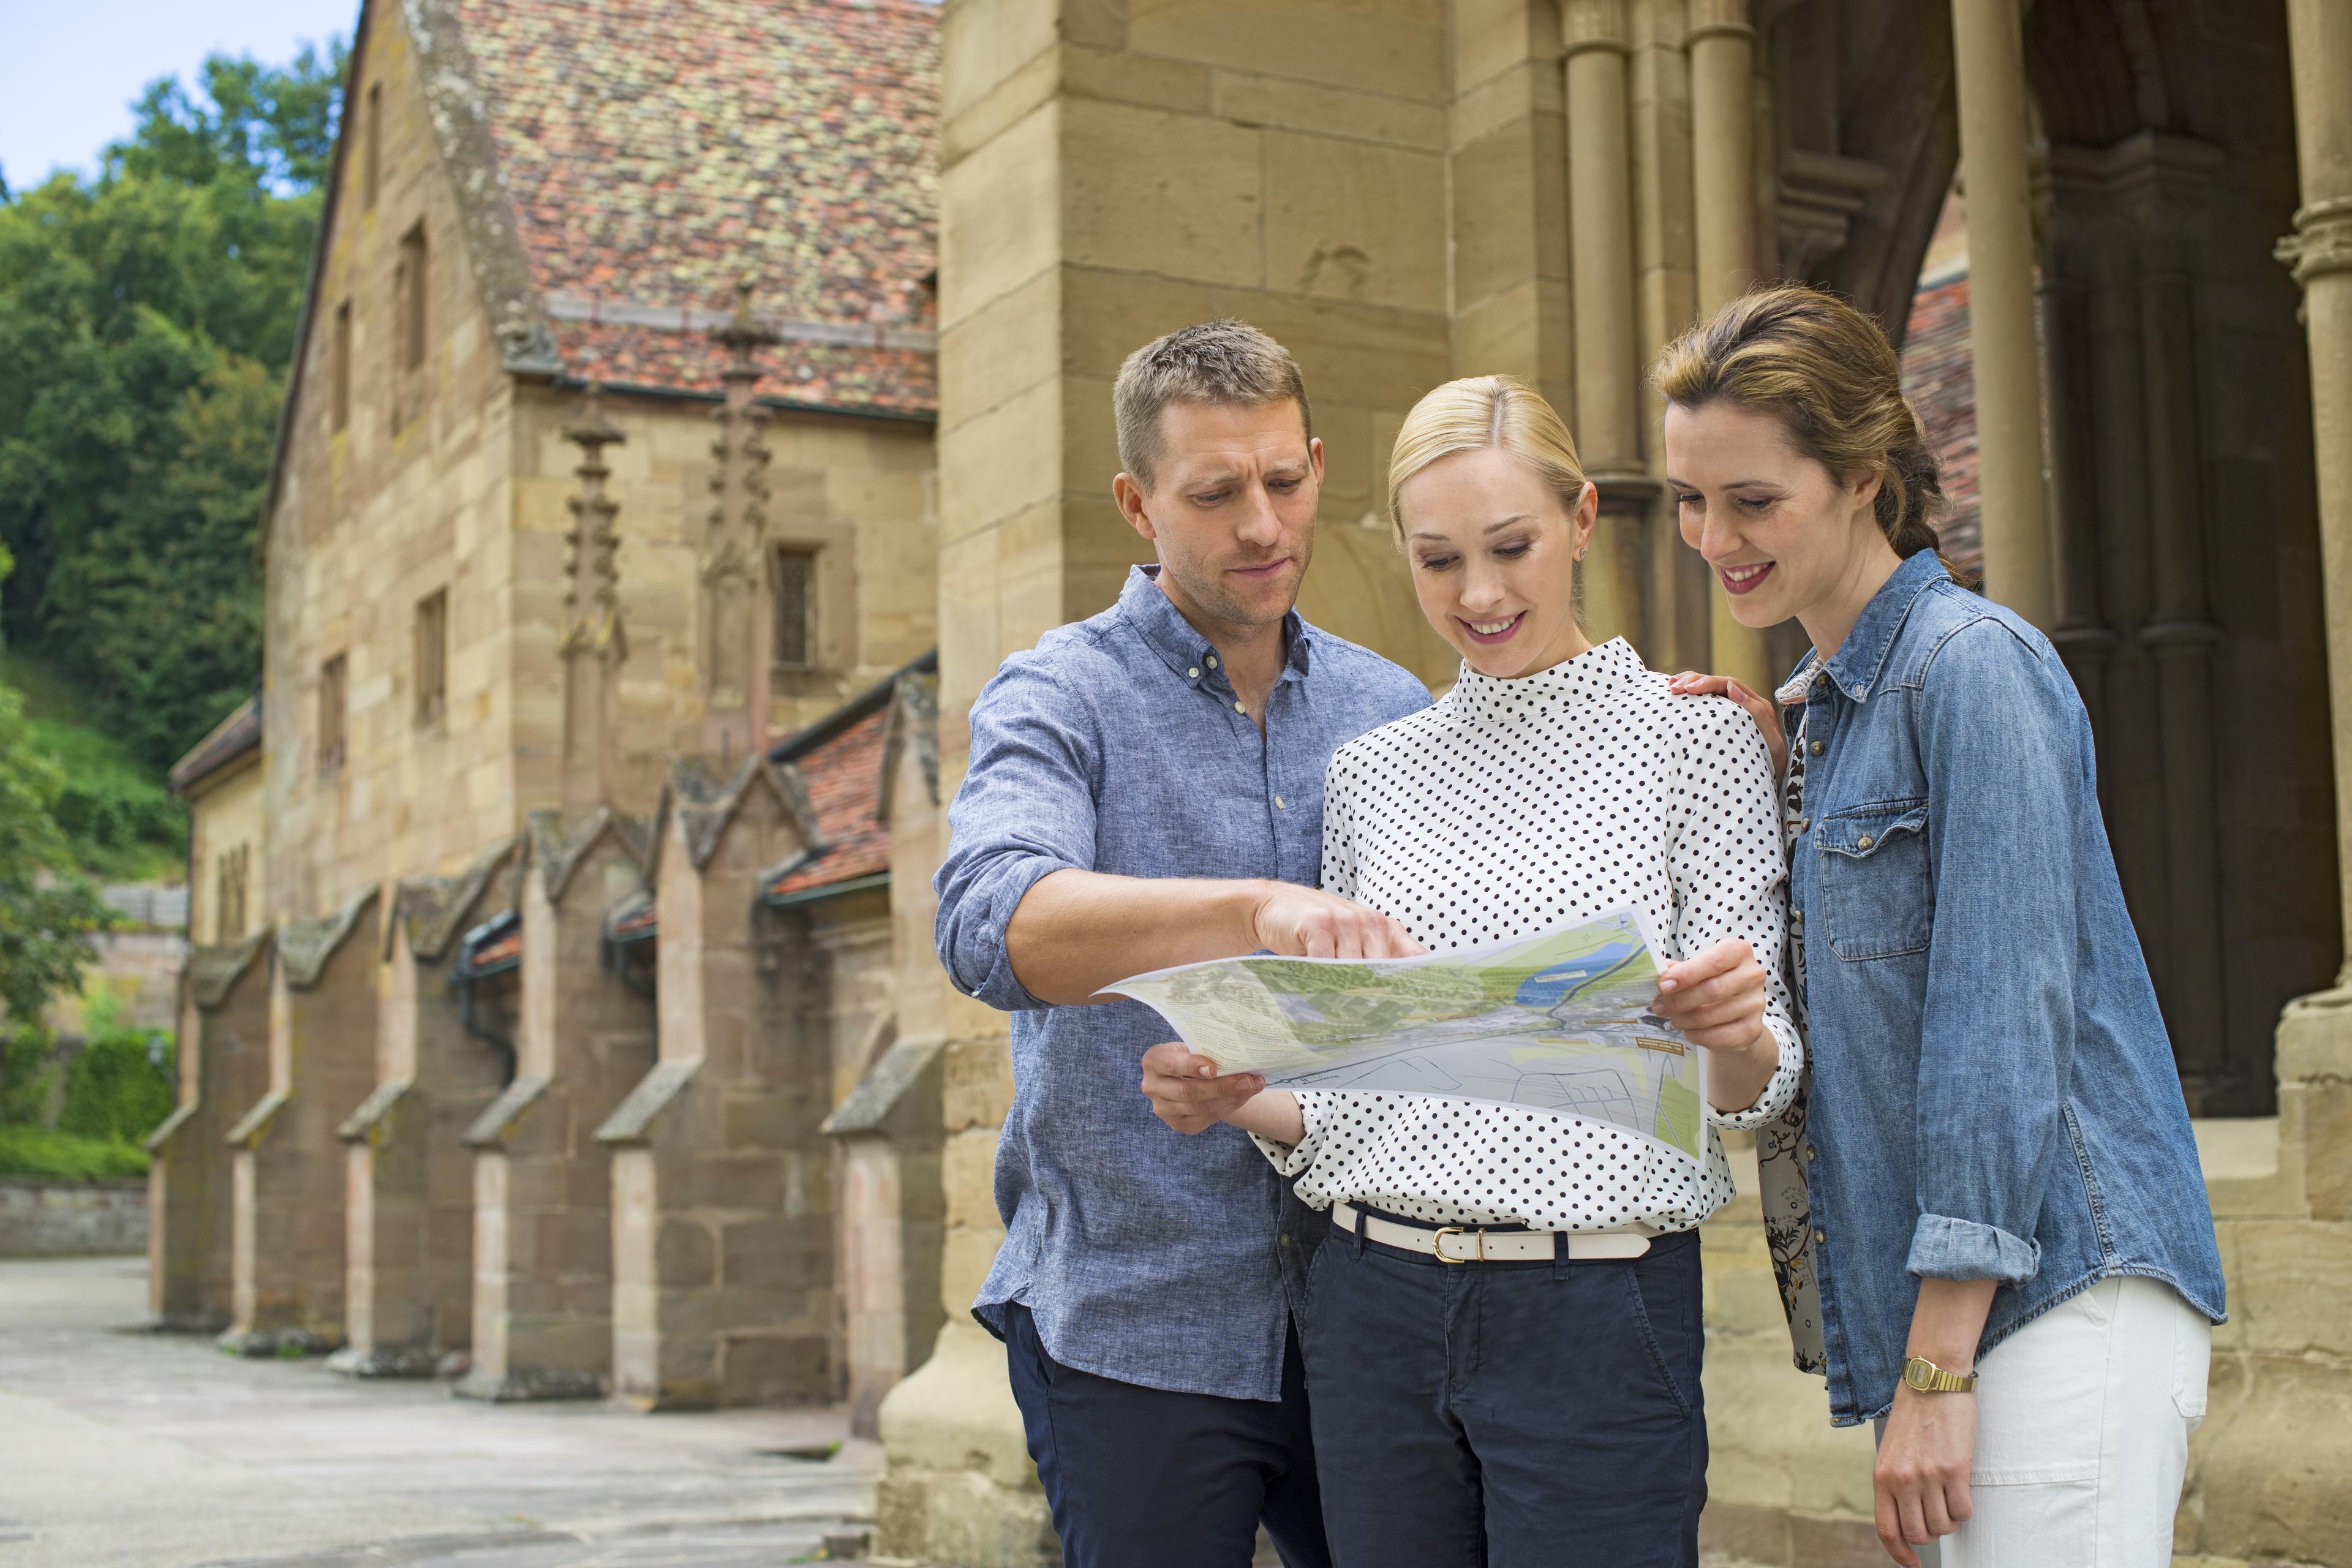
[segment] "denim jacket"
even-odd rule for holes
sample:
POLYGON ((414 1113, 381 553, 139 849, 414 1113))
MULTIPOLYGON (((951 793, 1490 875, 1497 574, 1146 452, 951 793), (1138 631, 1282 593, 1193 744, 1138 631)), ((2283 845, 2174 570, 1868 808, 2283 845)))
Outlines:
POLYGON ((1813 1081, 1806 1169, 1832 1419, 1845 1426, 1885 1413, 1899 1378, 1919 1278, 2000 1280, 1979 1353, 2049 1309, 2111 1274, 2161 1279, 2213 1321, 2223 1320, 2223 1284, 2210 1212, 2167 1032, 2123 898, 2098 808, 2088 717, 2054 649, 2029 623, 1950 582, 1933 551, 1904 561, 1827 663, 1804 662, 1805 805, 1791 858, 1791 925, 1804 933, 1813 1081))

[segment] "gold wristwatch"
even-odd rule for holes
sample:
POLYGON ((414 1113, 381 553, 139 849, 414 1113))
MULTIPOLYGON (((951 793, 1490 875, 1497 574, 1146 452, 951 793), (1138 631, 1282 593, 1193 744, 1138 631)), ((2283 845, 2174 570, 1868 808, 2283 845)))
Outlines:
POLYGON ((1973 1392, 1979 1380, 1974 1373, 1963 1375, 1944 1370, 1924 1357, 1911 1356, 1904 1364, 1902 1375, 1905 1383, 1915 1390, 1925 1393, 1949 1392, 1973 1392))

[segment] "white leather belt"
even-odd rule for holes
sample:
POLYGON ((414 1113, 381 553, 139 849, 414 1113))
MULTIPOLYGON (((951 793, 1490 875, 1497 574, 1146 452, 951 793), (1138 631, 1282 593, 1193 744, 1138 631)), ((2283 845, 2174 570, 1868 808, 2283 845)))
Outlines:
POLYGON ((1360 1231, 1367 1240, 1433 1257, 1446 1264, 1507 1261, 1553 1261, 1563 1256, 1571 1260, 1627 1258, 1643 1256, 1651 1247, 1651 1232, 1636 1228, 1592 1232, 1500 1230, 1454 1226, 1428 1227, 1397 1222, 1358 1209, 1344 1202, 1334 1202, 1330 1212, 1335 1227, 1352 1236, 1360 1231))

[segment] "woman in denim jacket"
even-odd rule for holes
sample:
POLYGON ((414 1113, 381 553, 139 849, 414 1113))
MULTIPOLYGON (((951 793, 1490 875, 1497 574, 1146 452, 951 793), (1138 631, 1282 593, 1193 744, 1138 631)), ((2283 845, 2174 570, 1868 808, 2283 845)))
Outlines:
POLYGON ((1801 1364, 1826 1373, 1834 1422, 1877 1422, 1876 1530, 1898 1564, 1940 1537, 1943 1568, 2158 1568, 2168 1562, 2189 1436, 2203 1412, 2211 1324, 2223 1320, 2223 1285, 2210 1210, 2168 1040, 2102 828, 2088 717, 2056 652, 2034 626, 1955 583, 1936 552, 1937 461, 1900 390, 1897 358, 1874 323, 1834 297, 1789 286, 1748 294, 1669 347, 1659 363, 1667 465, 1685 541, 1703 553, 1746 626, 1799 619, 1814 646, 1773 702, 1718 677, 1681 677, 1681 690, 1734 695, 1749 709, 1782 762, 1790 853, 1790 950, 1810 1035, 1811 1088, 1759 1142, 1769 1229, 1801 1364))

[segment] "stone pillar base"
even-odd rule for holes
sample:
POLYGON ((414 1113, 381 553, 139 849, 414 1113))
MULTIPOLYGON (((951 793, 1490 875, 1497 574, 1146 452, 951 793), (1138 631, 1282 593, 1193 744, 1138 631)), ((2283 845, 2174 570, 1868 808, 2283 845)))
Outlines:
POLYGON ((327 1370, 360 1379, 429 1378, 435 1374, 441 1356, 428 1349, 378 1348, 365 1351, 348 1345, 328 1356, 327 1370))
POLYGON ((501 1375, 470 1372, 452 1387, 456 1396, 494 1403, 516 1403, 604 1398, 608 1381, 599 1373, 525 1368, 501 1375))
POLYGON ((890 1392, 880 1405, 880 1426, 888 1466, 877 1496, 877 1558, 960 1568, 1055 1568, 1062 1559, 1007 1379, 1004 1348, 968 1319, 952 1319, 941 1329, 932 1358, 890 1392))

